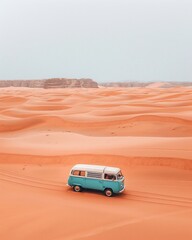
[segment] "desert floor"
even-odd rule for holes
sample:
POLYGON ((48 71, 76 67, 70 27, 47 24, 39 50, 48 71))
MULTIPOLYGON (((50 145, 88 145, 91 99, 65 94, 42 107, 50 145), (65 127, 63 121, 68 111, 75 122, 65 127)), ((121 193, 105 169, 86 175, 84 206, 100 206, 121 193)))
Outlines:
POLYGON ((92 239, 167 240, 192 240, 192 88, 110 88, 88 89, 50 89, 4 88, 0 89, 0 240, 47 240, 92 239), (75 163, 85 163, 115 166, 120 167, 125 177, 126 188, 125 192, 111 198, 107 198, 100 192, 92 191, 74 192, 70 187, 66 186, 69 171, 75 163))

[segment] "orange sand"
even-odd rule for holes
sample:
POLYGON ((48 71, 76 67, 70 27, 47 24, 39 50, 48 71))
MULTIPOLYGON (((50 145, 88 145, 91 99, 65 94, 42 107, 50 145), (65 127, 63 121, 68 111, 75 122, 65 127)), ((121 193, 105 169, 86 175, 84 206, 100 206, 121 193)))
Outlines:
POLYGON ((51 90, 20 88, 0 88, 0 240, 48 240, 91 239, 168 240, 192 240, 192 103, 192 88, 169 88, 165 89, 154 87, 146 88, 56 89, 51 90), (126 190, 123 194, 110 198, 105 197, 102 193, 88 190, 81 193, 75 193, 66 184, 69 170, 75 163, 89 163, 121 167, 126 179, 126 190))

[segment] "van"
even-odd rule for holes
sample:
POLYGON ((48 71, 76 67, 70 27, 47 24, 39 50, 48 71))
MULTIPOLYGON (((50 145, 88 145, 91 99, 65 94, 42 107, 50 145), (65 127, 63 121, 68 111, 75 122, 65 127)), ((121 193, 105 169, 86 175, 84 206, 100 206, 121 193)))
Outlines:
POLYGON ((114 193, 119 193, 123 192, 125 188, 124 183, 124 177, 121 172, 122 171, 118 168, 105 166, 93 165, 81 164, 77 164, 71 169, 68 180, 68 185, 72 187, 75 192, 79 192, 83 190, 84 189, 93 189, 103 191, 107 197, 111 197, 114 193))

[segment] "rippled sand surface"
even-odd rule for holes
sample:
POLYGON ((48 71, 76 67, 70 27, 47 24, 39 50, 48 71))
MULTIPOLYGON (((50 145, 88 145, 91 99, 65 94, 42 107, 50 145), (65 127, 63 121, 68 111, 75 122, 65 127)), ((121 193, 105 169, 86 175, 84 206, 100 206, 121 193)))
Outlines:
POLYGON ((192 88, 110 88, 88 89, 50 89, 6 88, 0 89, 0 211, 0 240, 6 240, 14 239, 19 240, 34 239, 38 240, 89 239, 169 240, 192 239, 192 107, 192 88), (76 193, 66 186, 69 171, 75 163, 86 163, 120 167, 125 177, 126 189, 124 193, 111 198, 105 197, 102 193, 94 191, 84 191, 80 193, 76 193))

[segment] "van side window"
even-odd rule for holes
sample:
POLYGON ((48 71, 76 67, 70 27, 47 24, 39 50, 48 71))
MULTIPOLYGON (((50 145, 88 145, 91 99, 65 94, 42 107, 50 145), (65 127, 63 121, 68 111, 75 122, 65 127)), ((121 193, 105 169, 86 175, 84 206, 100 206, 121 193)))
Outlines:
POLYGON ((102 173, 96 172, 87 172, 87 177, 94 178, 102 178, 102 173))
POLYGON ((85 171, 73 170, 71 173, 72 175, 79 176, 85 176, 85 171))
POLYGON ((104 179, 112 180, 116 180, 116 176, 111 174, 105 174, 104 177, 104 179))
POLYGON ((85 171, 80 171, 80 176, 85 176, 85 171))
POLYGON ((80 172, 79 170, 73 170, 72 172, 72 176, 73 175, 79 176, 80 172))

